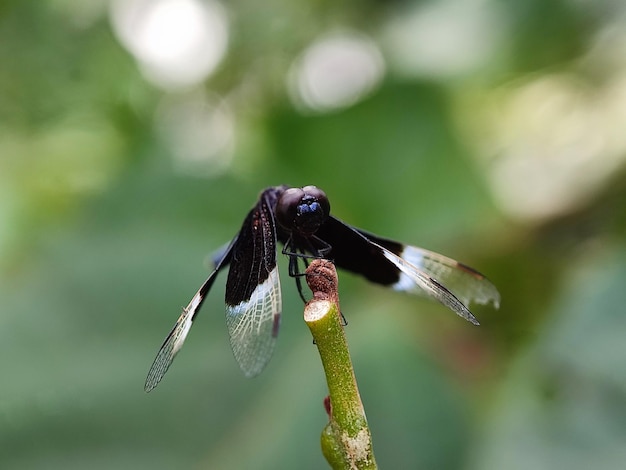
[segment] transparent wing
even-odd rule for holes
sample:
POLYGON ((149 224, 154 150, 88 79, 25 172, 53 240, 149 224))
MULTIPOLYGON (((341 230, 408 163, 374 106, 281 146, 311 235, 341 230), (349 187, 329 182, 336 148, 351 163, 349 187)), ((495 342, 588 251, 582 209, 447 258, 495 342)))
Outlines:
POLYGON ((425 294, 434 298, 452 310, 460 316, 474 324, 479 325, 478 321, 463 302, 437 280, 421 270, 407 260, 401 257, 381 246, 371 242, 381 250, 386 259, 396 266, 402 273, 400 279, 392 288, 409 292, 418 290, 419 294, 425 294))
POLYGON ((182 347, 194 320, 219 271, 230 262, 230 258, 232 251, 232 247, 235 243, 238 237, 235 237, 228 248, 224 253, 218 263, 215 269, 192 298, 190 302, 179 317, 174 326, 162 344, 147 375, 144 387, 145 392, 149 392, 157 386, 169 368, 175 357, 182 347))
MULTIPOLYGON (((410 246, 405 246, 400 256, 404 260, 425 275, 436 280, 440 284, 450 291, 466 306, 473 302, 484 305, 490 303, 499 309, 500 295, 495 286, 479 272, 448 257, 421 248, 410 246)), ((399 282, 392 287, 395 289, 420 294, 432 295, 430 291, 424 289, 422 284, 415 281, 413 276, 403 270, 405 276, 400 278, 399 282)))
POLYGON ((144 387, 145 392, 149 392, 157 386, 169 368, 174 358, 182 347, 196 315, 201 305, 217 274, 219 268, 216 268, 191 300, 188 306, 184 308, 182 313, 161 346, 149 371, 144 387))
POLYGON ((491 302, 498 308, 500 297, 497 289, 480 273, 450 258, 419 248, 405 245, 394 240, 386 239, 350 226, 331 215, 318 231, 318 236, 333 247, 329 257, 339 267, 361 275, 371 281, 397 290, 434 298, 471 322, 478 323, 468 309, 470 302, 484 304, 491 302))
POLYGON ((278 269, 276 264, 269 274, 266 280, 256 286, 249 299, 241 302, 233 306, 226 304, 226 318, 232 351, 243 372, 246 377, 252 377, 259 374, 264 368, 271 358, 279 330, 281 307, 281 295, 278 269))
POLYGON ((157 386, 169 368, 175 356, 181 348, 192 324, 194 312, 188 308, 185 308, 159 350, 149 371, 144 387, 145 392, 149 392, 157 386))

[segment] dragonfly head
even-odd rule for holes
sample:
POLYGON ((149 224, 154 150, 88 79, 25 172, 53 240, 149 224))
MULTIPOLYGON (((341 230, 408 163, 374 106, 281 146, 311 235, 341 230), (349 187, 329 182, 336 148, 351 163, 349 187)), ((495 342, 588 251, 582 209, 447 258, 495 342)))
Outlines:
POLYGON ((306 186, 302 188, 290 188, 284 191, 277 202, 276 209, 276 214, 277 220, 281 226, 290 231, 295 232, 306 237, 313 235, 326 220, 330 212, 330 204, 326 195, 323 191, 314 186, 306 186))

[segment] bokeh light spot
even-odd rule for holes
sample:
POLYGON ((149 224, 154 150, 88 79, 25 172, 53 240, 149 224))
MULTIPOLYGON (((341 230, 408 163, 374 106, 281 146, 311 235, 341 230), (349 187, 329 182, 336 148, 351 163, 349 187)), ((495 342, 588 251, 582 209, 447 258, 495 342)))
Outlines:
POLYGON ((289 91, 294 104, 302 110, 324 112, 347 107, 356 103, 378 86, 384 75, 385 68, 382 56, 374 42, 365 36, 356 34, 333 34, 319 39, 306 49, 300 57, 293 63, 289 76, 289 91))
POLYGON ((396 71, 403 75, 425 77, 437 79, 446 79, 479 72, 493 56, 498 45, 503 43, 504 21, 495 5, 480 5, 481 2, 469 1, 448 0, 441 2, 419 3, 392 16, 384 30, 383 39, 390 64, 396 71))
POLYGON ((223 7, 214 0, 201 1, 195 0, 116 0, 111 3, 110 18, 117 37, 138 62, 146 79, 158 86, 167 89, 189 86, 202 81, 213 72, 225 54, 228 40, 228 21, 223 7))
POLYGON ((165 98, 160 106, 156 117, 159 133, 163 138, 169 153, 173 156, 176 169, 184 173, 196 176, 212 176, 227 170, 232 160, 235 141, 235 123, 233 114, 224 100, 217 96, 208 96, 200 92, 192 92, 182 96, 172 95, 165 98))

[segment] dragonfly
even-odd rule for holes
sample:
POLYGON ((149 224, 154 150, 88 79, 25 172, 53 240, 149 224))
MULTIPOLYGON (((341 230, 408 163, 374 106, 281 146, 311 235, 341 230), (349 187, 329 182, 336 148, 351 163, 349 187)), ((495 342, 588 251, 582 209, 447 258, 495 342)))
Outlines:
POLYGON ((381 237, 352 226, 331 215, 329 199, 323 191, 315 186, 295 187, 283 185, 268 188, 262 191, 256 203, 247 215, 239 231, 232 240, 215 258, 215 267, 184 309, 159 349, 146 379, 144 389, 148 393, 158 385, 182 347, 196 317, 219 272, 229 267, 225 291, 226 321, 232 352, 245 377, 254 377, 260 373, 271 359, 280 328, 282 304, 280 281, 277 263, 277 249, 279 243, 283 245, 282 253, 289 257, 289 275, 295 278, 300 297, 306 300, 302 291, 300 265, 314 258, 324 258, 332 261, 336 267, 361 275, 371 282, 396 290, 433 298, 472 324, 479 325, 478 321, 469 309, 470 302, 484 305, 490 303, 497 309, 501 300, 498 290, 486 277, 474 269, 455 260, 434 252, 381 237))

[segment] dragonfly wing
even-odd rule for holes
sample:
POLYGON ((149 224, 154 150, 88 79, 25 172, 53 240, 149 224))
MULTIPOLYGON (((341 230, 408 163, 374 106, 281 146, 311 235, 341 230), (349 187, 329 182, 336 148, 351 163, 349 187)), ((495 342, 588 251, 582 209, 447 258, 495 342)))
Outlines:
POLYGON ((362 275, 371 281, 391 288, 436 299, 472 323, 478 323, 468 308, 471 302, 483 304, 491 302, 498 308, 500 297, 497 289, 480 273, 452 259, 439 254, 380 237, 353 227, 331 216, 316 234, 332 247, 328 256, 339 267, 362 275))
MULTIPOLYGON (((443 255, 413 246, 404 246, 400 257, 449 289, 460 300, 467 305, 473 302, 484 305, 491 303, 499 309, 500 294, 492 283, 483 275, 476 270, 443 255)), ((420 289, 420 285, 408 283, 402 277, 397 285, 398 290, 404 290, 412 292, 416 289, 420 289)), ((419 290, 414 292, 420 294, 419 290)))
POLYGON ((214 270, 193 297, 187 307, 184 308, 182 313, 179 317, 174 326, 162 344, 148 373, 144 387, 144 391, 149 392, 155 388, 162 379, 172 363, 176 355, 182 347, 195 318, 211 287, 219 271, 229 263, 233 245, 236 243, 237 237, 236 236, 227 249, 214 270))
POLYGON ((226 288, 226 319, 232 351, 245 376, 252 377, 260 373, 271 359, 279 331, 282 303, 278 268, 276 264, 276 228, 272 204, 273 193, 268 193, 271 189, 262 194, 257 204, 250 212, 244 221, 237 242, 233 247, 232 256, 226 288))

